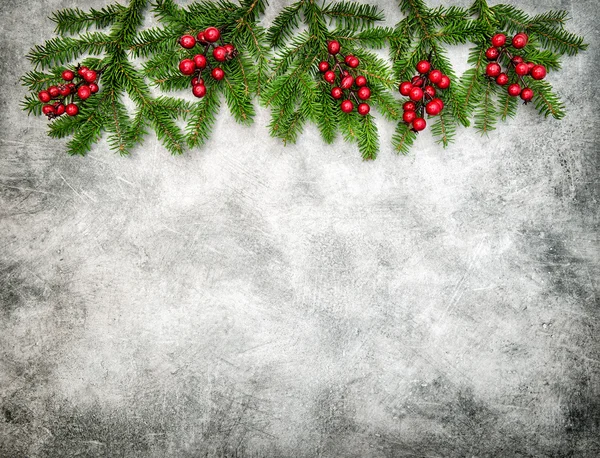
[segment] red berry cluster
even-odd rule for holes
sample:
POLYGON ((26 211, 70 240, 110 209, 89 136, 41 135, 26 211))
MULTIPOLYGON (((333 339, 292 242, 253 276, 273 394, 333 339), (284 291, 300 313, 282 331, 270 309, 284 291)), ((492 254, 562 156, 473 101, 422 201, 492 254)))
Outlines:
POLYGON ((435 85, 440 89, 447 89, 451 82, 449 77, 443 74, 440 70, 432 69, 431 63, 427 60, 422 60, 416 64, 416 69, 419 74, 415 76, 409 81, 402 82, 399 86, 399 91, 403 96, 407 96, 411 99, 403 104, 403 120, 407 125, 411 126, 413 131, 418 132, 424 130, 427 124, 424 118, 424 112, 431 116, 435 116, 440 114, 444 107, 444 102, 438 97, 436 97, 436 90, 431 84, 435 85))
POLYGON ((370 105, 364 101, 369 99, 371 95, 371 91, 367 85, 367 79, 361 75, 355 75, 354 69, 358 68, 360 64, 359 60, 356 56, 350 55, 344 56, 340 54, 343 60, 338 60, 337 55, 340 53, 341 47, 338 41, 333 40, 328 42, 328 60, 319 63, 319 69, 323 74, 324 80, 331 84, 336 84, 331 91, 331 96, 337 100, 344 99, 341 103, 340 108, 345 113, 350 113, 354 110, 355 102, 357 105, 357 111, 360 115, 365 116, 370 112, 370 105), (332 67, 329 61, 331 58, 334 62, 332 67))
POLYGON ((51 119, 61 116, 65 113, 70 116, 76 116, 79 112, 79 108, 75 101, 75 96, 81 100, 86 100, 93 94, 99 91, 98 81, 101 71, 95 71, 83 66, 79 66, 73 71, 68 69, 63 71, 61 76, 65 84, 51 86, 44 90, 38 92, 38 99, 45 104, 42 108, 42 113, 51 119))
POLYGON ((208 27, 207 29, 197 34, 197 38, 191 35, 185 35, 180 38, 179 42, 182 47, 188 49, 192 49, 198 44, 204 47, 204 52, 197 54, 191 59, 185 59, 180 62, 179 69, 182 74, 193 77, 191 81, 192 85, 192 91, 195 96, 200 98, 205 96, 206 92, 206 88, 202 76, 202 71, 208 67, 211 71, 211 76, 216 80, 222 80, 226 74, 221 67, 211 65, 207 58, 212 47, 212 56, 216 62, 224 62, 233 58, 238 54, 236 48, 231 44, 217 44, 221 37, 221 32, 215 27, 208 27))
MULTIPOLYGON (((507 44, 507 37, 501 33, 493 36, 491 40, 492 46, 486 50, 486 58, 491 61, 486 68, 486 76, 495 80, 498 85, 503 86, 508 85, 507 91, 509 95, 515 97, 520 96, 522 100, 526 103, 532 100, 534 94, 533 90, 528 87, 524 80, 524 76, 529 76, 535 80, 542 80, 546 75, 546 68, 542 65, 537 65, 532 62, 524 62, 523 58, 511 52, 507 44), (504 54, 509 58, 509 68, 515 72, 503 72, 499 61, 504 54), (508 73, 514 74, 515 78, 511 81, 508 73)), ((511 40, 512 48, 517 49, 522 49, 527 45, 528 37, 526 33, 518 33, 511 40)))

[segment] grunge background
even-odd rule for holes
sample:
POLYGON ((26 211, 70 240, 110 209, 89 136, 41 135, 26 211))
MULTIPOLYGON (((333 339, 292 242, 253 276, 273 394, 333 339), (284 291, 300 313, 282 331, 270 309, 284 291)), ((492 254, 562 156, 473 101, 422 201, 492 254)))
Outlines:
MULTIPOLYGON (((327 147, 310 127, 295 145, 285 147, 267 135, 268 112, 260 110, 254 127, 240 127, 223 111, 208 146, 173 158, 152 137, 129 158, 117 157, 102 142, 85 158, 67 157, 62 143, 45 137, 46 121, 21 113, 18 102, 25 92, 17 79, 31 67, 24 57, 31 46, 53 36, 50 12, 65 7, 103 7, 107 0, 1 0, 0 5, 0 104, 0 457, 600 457, 599 148, 599 67, 598 1, 512 1, 529 13, 565 8, 571 12, 570 30, 584 35, 591 47, 548 78, 567 103, 570 114, 561 122, 536 116, 532 107, 520 107, 518 117, 484 138, 470 130, 460 130, 455 144, 444 151, 424 132, 409 157, 397 157, 389 150, 394 126, 380 119, 382 151, 376 162, 363 163, 356 148, 341 141, 327 147)), ((394 1, 379 2, 392 26, 400 17, 394 1)), ((466 69, 466 48, 452 49, 458 74, 466 69)), ((268 25, 284 2, 272 1, 264 22, 268 25)))

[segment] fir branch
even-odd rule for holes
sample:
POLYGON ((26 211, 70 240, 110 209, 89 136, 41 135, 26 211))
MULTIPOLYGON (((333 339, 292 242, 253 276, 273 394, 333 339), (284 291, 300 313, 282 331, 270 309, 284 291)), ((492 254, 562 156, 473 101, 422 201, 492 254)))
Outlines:
POLYGON ((301 0, 283 9, 281 13, 275 18, 272 25, 269 29, 266 37, 271 46, 275 48, 281 47, 284 42, 292 38, 301 18, 301 10, 304 5, 304 0, 301 0))
POLYGON ((418 135, 406 124, 400 121, 397 125, 392 141, 393 146, 396 153, 405 155, 409 152, 415 141, 418 135))
POLYGON ((501 121, 505 121, 509 118, 512 118, 516 116, 517 110, 519 103, 519 99, 515 97, 509 95, 506 90, 502 90, 498 96, 499 106, 499 113, 501 121))
POLYGON ((449 111, 443 110, 439 115, 432 119, 431 132, 433 136, 438 138, 437 142, 446 147, 453 141, 456 131, 456 124, 453 120, 449 111))
POLYGON ((378 130, 372 115, 369 114, 361 118, 359 124, 359 129, 358 142, 359 150, 364 160, 374 160, 377 156, 379 149, 379 145, 378 130))
POLYGON ((474 126, 481 134, 487 134, 494 129, 497 122, 498 114, 496 109, 494 96, 495 82, 492 80, 488 80, 484 86, 483 97, 481 98, 476 106, 474 117, 475 121, 474 126))
POLYGON ((78 39, 67 37, 57 37, 49 40, 43 45, 37 45, 32 48, 27 57, 36 67, 44 68, 48 68, 54 65, 58 65, 65 64, 74 60, 87 53, 96 54, 101 54, 107 46, 116 44, 114 39, 103 33, 97 32, 82 34, 78 39))
POLYGON ((189 115, 189 121, 186 127, 186 139, 188 146, 192 148, 202 145, 210 137, 212 129, 220 104, 220 100, 217 92, 213 90, 207 90, 207 94, 202 100, 193 106, 189 115))
POLYGON ((125 8, 119 4, 111 4, 99 10, 93 8, 86 12, 78 8, 65 9, 55 12, 50 16, 50 20, 56 23, 55 32, 60 35, 64 35, 68 34, 73 35, 89 30, 90 28, 103 29, 113 24, 125 8))
POLYGON ((359 28, 366 28, 371 26, 376 22, 384 20, 383 12, 376 6, 349 1, 340 1, 326 6, 322 9, 322 13, 334 22, 340 27, 347 28, 356 32, 359 28))
POLYGON ((533 104, 538 111, 546 117, 550 116, 560 120, 566 115, 564 103, 560 99, 553 91, 552 86, 548 82, 543 80, 537 81, 534 80, 530 82, 530 88, 534 91, 533 104))

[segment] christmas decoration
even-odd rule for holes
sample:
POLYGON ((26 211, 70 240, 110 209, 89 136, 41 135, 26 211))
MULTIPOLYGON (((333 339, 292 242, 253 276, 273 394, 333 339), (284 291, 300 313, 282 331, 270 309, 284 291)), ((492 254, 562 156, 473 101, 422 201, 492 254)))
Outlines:
POLYGON ((375 159, 379 149, 379 137, 373 114, 380 113, 385 121, 398 123, 392 142, 396 152, 407 153, 420 132, 426 129, 445 147, 454 139, 457 126, 470 126, 487 135, 499 121, 515 115, 519 102, 533 105, 542 115, 562 119, 566 109, 545 78, 560 68, 562 55, 572 56, 587 48, 582 38, 565 30, 567 12, 556 11, 530 16, 512 5, 488 5, 487 0, 475 0, 469 9, 453 6, 428 7, 424 0, 399 0, 400 10, 405 16, 393 29, 376 25, 385 18, 379 7, 350 1, 299 0, 279 11, 268 30, 259 23, 267 4, 266 0, 200 1, 181 8, 172 0, 155 0, 151 7, 159 26, 140 31, 149 0, 129 0, 128 5, 114 4, 98 10, 65 9, 52 15, 58 36, 31 49, 28 57, 35 67, 21 79, 30 92, 21 103, 24 111, 49 118, 49 136, 56 138, 72 137, 67 144, 68 153, 84 155, 106 133, 110 148, 127 155, 152 129, 167 149, 176 155, 203 144, 209 137, 223 98, 236 122, 251 125, 255 112, 253 97, 271 111, 270 134, 293 144, 307 123, 315 123, 327 143, 332 143, 338 134, 357 145, 364 159, 375 159), (446 45, 473 43, 469 58, 470 68, 458 79, 446 52, 446 45), (389 46, 391 65, 372 51, 389 46), (181 91, 182 97, 153 94, 151 83, 161 92, 181 91), (398 88, 404 100, 393 94, 398 88))

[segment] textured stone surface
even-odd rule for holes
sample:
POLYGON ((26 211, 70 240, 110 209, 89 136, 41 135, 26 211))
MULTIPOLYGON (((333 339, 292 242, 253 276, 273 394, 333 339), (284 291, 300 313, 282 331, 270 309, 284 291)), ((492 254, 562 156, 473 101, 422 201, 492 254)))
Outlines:
MULTIPOLYGON (((17 105, 24 92, 17 79, 30 67, 23 57, 30 46, 52 36, 51 10, 69 6, 103 6, 104 1, 4 1, 0 3, 1 70, 0 205, 0 457, 217 457, 595 457, 600 455, 599 239, 598 18, 596 1, 519 1, 519 6, 532 13, 566 7, 573 17, 570 28, 587 36, 590 51, 565 61, 564 71, 548 77, 571 108, 565 121, 543 120, 528 107, 485 139, 468 130, 459 131, 456 144, 444 151, 423 133, 409 157, 396 157, 388 147, 394 126, 381 122, 383 152, 376 162, 363 163, 356 149, 341 142, 326 147, 312 127, 294 145, 285 147, 267 136, 268 113, 260 111, 254 128, 238 127, 225 112, 219 118, 212 141, 203 149, 172 158, 152 137, 129 158, 117 157, 100 143, 87 158, 66 157, 62 143, 45 137, 45 120, 26 116, 17 105)), ((392 25, 399 17, 394 2, 381 2, 392 25)), ((459 71, 465 70, 465 49, 453 49, 459 71)), ((273 0, 266 21, 283 5, 273 0)))

